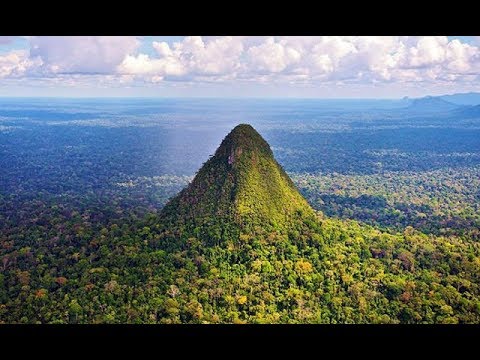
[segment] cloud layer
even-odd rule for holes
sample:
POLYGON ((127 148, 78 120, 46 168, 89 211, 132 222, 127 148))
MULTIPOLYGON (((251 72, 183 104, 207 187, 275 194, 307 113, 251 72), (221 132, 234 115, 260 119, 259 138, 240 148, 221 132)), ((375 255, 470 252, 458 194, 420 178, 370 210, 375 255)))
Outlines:
POLYGON ((135 52, 140 43, 135 37, 118 37, 96 36, 89 36, 85 37, 34 37, 30 39, 30 59, 39 59, 41 63, 40 69, 46 74, 69 73, 87 73, 110 74, 115 73, 117 67, 125 58, 129 54, 135 52))
MULTIPOLYGON (((456 39, 452 40, 442 36, 432 37, 228 37, 206 37, 192 36, 172 44, 154 41, 150 44, 151 53, 140 52, 141 39, 133 37, 29 37, 29 49, 0 53, 0 79, 55 78, 71 82, 72 76, 102 76, 102 82, 155 84, 167 82, 227 83, 233 81, 264 83, 307 84, 333 83, 340 84, 362 84, 426 82, 433 83, 451 82, 474 83, 480 81, 480 42, 475 39, 469 44, 456 39)), ((12 39, 0 39, 5 43, 12 39)))
POLYGON ((157 56, 151 58, 143 54, 129 55, 117 69, 120 74, 142 75, 147 81, 160 79, 181 80, 188 79, 218 81, 237 79, 264 81, 312 82, 319 81, 351 81, 363 83, 385 81, 450 81, 457 80, 474 81, 480 73, 480 48, 476 46, 439 36, 434 37, 271 37, 254 39, 234 37, 211 38, 189 37, 171 47, 165 42, 154 42, 153 46, 157 52, 157 56))

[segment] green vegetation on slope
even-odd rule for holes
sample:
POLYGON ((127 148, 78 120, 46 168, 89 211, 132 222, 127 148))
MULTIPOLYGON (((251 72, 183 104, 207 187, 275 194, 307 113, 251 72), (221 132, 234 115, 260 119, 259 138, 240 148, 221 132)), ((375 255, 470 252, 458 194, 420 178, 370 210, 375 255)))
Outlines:
POLYGON ((197 234, 208 232, 210 237, 225 238, 239 237, 241 233, 253 233, 258 228, 272 228, 282 232, 295 219, 313 216, 313 211, 283 169, 275 160, 268 144, 250 125, 238 125, 225 138, 213 157, 206 162, 195 177, 190 185, 168 203, 162 211, 161 221, 167 224, 167 231, 178 230, 175 234, 197 234), (214 227, 218 228, 218 232, 211 231, 214 227))

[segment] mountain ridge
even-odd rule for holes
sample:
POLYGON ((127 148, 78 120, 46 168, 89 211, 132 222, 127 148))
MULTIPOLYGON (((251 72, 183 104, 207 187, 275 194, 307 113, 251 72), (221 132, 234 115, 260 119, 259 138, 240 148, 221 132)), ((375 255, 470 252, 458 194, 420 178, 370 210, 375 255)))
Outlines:
POLYGON ((459 105, 480 105, 480 93, 476 92, 469 92, 465 93, 458 93, 440 96, 438 97, 451 103, 453 103, 459 105))
POLYGON ((428 96, 421 98, 413 99, 410 104, 406 108, 407 110, 412 111, 423 113, 447 112, 461 108, 463 106, 446 101, 440 97, 428 96))

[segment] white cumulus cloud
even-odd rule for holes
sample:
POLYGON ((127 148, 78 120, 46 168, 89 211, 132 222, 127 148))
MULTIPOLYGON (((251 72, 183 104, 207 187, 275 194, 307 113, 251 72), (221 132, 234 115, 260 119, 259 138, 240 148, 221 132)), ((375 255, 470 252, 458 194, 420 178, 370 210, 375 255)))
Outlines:
POLYGON ((34 60, 30 59, 28 55, 28 51, 24 50, 14 50, 0 56, 0 78, 4 78, 9 77, 16 78, 24 76, 30 69, 40 65, 42 63, 38 59, 34 60))
POLYGON ((264 82, 273 80, 291 83, 300 82, 352 81, 362 83, 417 81, 451 81, 462 78, 463 74, 479 73, 479 47, 441 36, 433 37, 343 37, 337 36, 303 37, 223 37, 205 38, 195 36, 187 37, 171 46, 165 42, 153 42, 152 46, 156 51, 156 56, 151 57, 144 54, 128 55, 118 68, 120 73, 139 75, 148 81, 177 80, 182 79, 201 81, 212 78, 221 81, 228 81, 233 79, 264 82))
POLYGON ((201 76, 209 76, 222 75, 236 72, 239 68, 240 64, 239 57, 243 51, 243 45, 241 39, 232 37, 210 38, 205 40, 198 36, 187 37, 181 42, 174 43, 172 48, 165 42, 153 42, 152 46, 156 51, 159 57, 153 58, 144 54, 140 54, 136 56, 127 56, 123 62, 118 66, 118 71, 123 74, 134 74, 155 75, 151 79, 156 79, 170 76, 175 77, 187 76, 191 77, 196 75, 201 76))
POLYGON ((383 83, 412 83, 449 84, 453 82, 474 84, 480 78, 480 40, 474 38, 468 43, 463 40, 448 38, 444 36, 413 37, 409 36, 376 36, 258 37, 235 37, 227 36, 211 37, 189 36, 173 43, 157 41, 144 45, 140 51, 140 40, 134 37, 88 37, 28 37, 30 49, 11 51, 0 55, 0 78, 57 78, 60 82, 75 74, 75 82, 80 81, 78 76, 95 75, 96 83, 115 86, 119 84, 154 84, 169 81, 182 81, 190 83, 233 82, 283 83, 292 86, 299 84, 313 86, 321 84, 354 84, 365 85, 383 83), (151 46, 150 51, 145 51, 145 46, 151 46))
POLYGON ((259 45, 250 47, 247 52, 249 60, 250 68, 255 72, 279 73, 285 70, 290 66, 300 61, 301 57, 301 53, 293 47, 289 46, 288 43, 284 44, 275 41, 274 37, 268 37, 265 42, 259 45))
POLYGON ((124 60, 126 56, 134 52, 141 43, 135 37, 91 36, 55 37, 38 36, 30 38, 30 56, 33 58, 38 58, 42 60, 42 70, 47 73, 93 73, 108 74, 114 72, 117 66, 124 60))

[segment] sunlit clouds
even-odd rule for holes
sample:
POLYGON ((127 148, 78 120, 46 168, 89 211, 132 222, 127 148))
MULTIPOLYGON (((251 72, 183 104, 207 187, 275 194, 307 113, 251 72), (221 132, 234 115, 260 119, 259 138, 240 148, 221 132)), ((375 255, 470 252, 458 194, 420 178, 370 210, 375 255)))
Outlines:
POLYGON ((0 87, 4 93, 12 86, 27 88, 34 78, 36 86, 52 86, 51 78, 57 79, 60 87, 75 87, 77 82, 83 87, 125 88, 138 89, 145 88, 153 94, 157 91, 181 84, 189 95, 206 93, 220 96, 225 95, 218 89, 231 88, 230 94, 248 95, 249 87, 258 89, 264 85, 274 89, 277 95, 307 92, 321 96, 327 89, 336 91, 338 96, 360 91, 367 97, 382 93, 388 97, 389 88, 392 94, 412 95, 423 92, 447 92, 479 89, 477 84, 480 79, 480 41, 474 37, 467 41, 444 36, 426 37, 340 37, 330 36, 308 37, 210 37, 190 36, 178 41, 169 41, 160 37, 151 42, 141 37, 28 37, 28 48, 12 48, 12 37, 0 37, 0 50, 9 46, 8 50, 0 51, 0 87))

